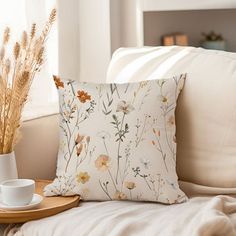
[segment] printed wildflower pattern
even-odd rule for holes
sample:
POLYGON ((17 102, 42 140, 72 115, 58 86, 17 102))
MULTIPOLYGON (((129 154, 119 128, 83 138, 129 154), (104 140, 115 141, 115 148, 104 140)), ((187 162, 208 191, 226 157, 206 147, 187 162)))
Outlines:
POLYGON ((58 77, 54 77, 60 96, 60 146, 58 160, 57 177, 52 184, 48 185, 44 190, 45 196, 62 195, 66 196, 78 194, 85 200, 126 200, 163 202, 168 204, 184 202, 187 196, 179 189, 175 167, 176 163, 175 116, 176 101, 183 86, 186 75, 181 75, 167 79, 147 81, 125 84, 89 84, 62 80, 58 77))
POLYGON ((83 91, 78 91, 77 93, 78 95, 77 96, 81 103, 85 103, 87 101, 91 100, 91 96, 90 95, 89 96, 87 92, 83 91))
POLYGON ((61 88, 64 88, 64 84, 60 79, 60 78, 54 75, 53 77, 55 84, 58 90, 61 86, 61 88))
POLYGON ((77 174, 77 179, 78 183, 80 183, 84 184, 89 181, 90 177, 87 172, 80 172, 78 176, 77 174))

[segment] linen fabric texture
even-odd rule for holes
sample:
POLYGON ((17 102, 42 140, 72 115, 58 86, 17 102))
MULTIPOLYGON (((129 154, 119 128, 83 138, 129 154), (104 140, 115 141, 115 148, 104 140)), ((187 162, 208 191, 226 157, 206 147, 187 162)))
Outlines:
POLYGON ((179 188, 176 170, 175 108, 177 99, 186 79, 186 74, 165 79, 143 81, 135 83, 114 84, 93 84, 61 79, 54 76, 55 83, 58 89, 60 98, 60 140, 57 169, 57 176, 53 183, 47 186, 43 191, 46 196, 62 195, 67 196, 79 194, 83 200, 126 200, 159 202, 169 204, 184 202, 187 198, 179 188))

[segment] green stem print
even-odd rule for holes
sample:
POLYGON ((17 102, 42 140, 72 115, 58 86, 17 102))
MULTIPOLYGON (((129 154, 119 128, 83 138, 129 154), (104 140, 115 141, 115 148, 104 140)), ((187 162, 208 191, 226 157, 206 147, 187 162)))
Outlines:
MULTIPOLYGON (((67 140, 67 146, 68 150, 67 154, 64 155, 64 159, 68 160, 67 161, 66 168, 65 167, 65 172, 67 172, 69 163, 72 157, 72 155, 76 145, 73 145, 72 149, 71 150, 70 145, 72 134, 69 124, 71 119, 73 118, 71 114, 73 114, 75 111, 74 107, 70 112, 69 112, 66 107, 66 104, 65 99, 63 103, 60 107, 61 110, 62 122, 66 124, 66 128, 68 129, 63 128, 63 132, 65 133, 67 140), (69 157, 67 159, 66 156, 68 153, 69 157)), ((70 101, 67 103, 70 104, 70 101)))
POLYGON ((109 156, 108 148, 107 147, 105 139, 103 139, 103 143, 107 154, 109 156))
POLYGON ((69 90, 73 92, 66 100, 64 94, 62 97, 62 102, 60 106, 60 112, 62 123, 66 124, 60 126, 63 132, 66 137, 67 152, 64 153, 64 159, 66 162, 65 168, 65 172, 68 172, 69 166, 76 148, 77 152, 77 157, 82 155, 81 154, 84 148, 85 151, 84 154, 85 156, 78 161, 77 162, 76 169, 80 163, 86 159, 88 151, 89 142, 84 145, 82 143, 75 143, 75 133, 79 128, 79 124, 83 122, 88 119, 91 113, 93 113, 96 104, 94 100, 91 100, 91 96, 87 92, 83 91, 78 91, 77 94, 75 93, 72 82, 68 82, 67 86, 71 86, 69 90), (71 121, 76 118, 76 124, 73 126, 71 126, 71 121), (81 102, 79 107, 76 105, 77 99, 81 102), (77 145, 79 144, 79 148, 77 145))
POLYGON ((157 150, 161 153, 162 158, 167 172, 168 172, 168 170, 166 162, 166 155, 163 151, 161 143, 159 138, 160 136, 160 131, 155 131, 157 130, 153 129, 153 132, 155 136, 157 142, 153 141, 152 142, 152 143, 156 149, 157 150))
POLYGON ((147 81, 143 81, 142 83, 141 81, 136 91, 134 91, 133 98, 133 99, 131 103, 133 105, 134 104, 137 97, 142 88, 144 88, 147 84, 148 82, 147 81))
POLYGON ((72 155, 75 149, 76 145, 74 144, 72 149, 70 153, 69 151, 69 157, 66 164, 65 171, 66 173, 68 170, 69 164, 72 158, 72 155))
POLYGON ((152 183, 152 187, 153 191, 156 201, 159 201, 160 193, 160 191, 162 187, 163 183, 163 179, 161 179, 161 175, 159 174, 157 174, 157 184, 158 182, 157 189, 155 183, 156 183, 156 179, 155 179, 152 177, 150 181, 152 183))
POLYGON ((121 180, 120 165, 120 160, 122 157, 120 154, 121 143, 123 142, 127 133, 129 133, 129 127, 127 123, 125 124, 124 125, 125 116, 127 115, 134 110, 134 107, 128 102, 124 101, 120 101, 117 106, 116 112, 120 112, 124 114, 123 115, 121 121, 119 121, 117 116, 114 114, 112 115, 113 121, 110 123, 113 124, 117 132, 115 133, 115 137, 117 137, 116 142, 118 142, 117 159, 117 166, 116 175, 115 179, 117 185, 118 183, 118 177, 120 174, 120 178, 121 180))
POLYGON ((105 193, 110 200, 112 200, 111 195, 110 197, 109 193, 107 185, 109 184, 108 180, 106 183, 101 183, 100 179, 99 182, 99 184, 104 193, 105 193))
POLYGON ((72 92, 74 97, 76 96, 75 89, 74 91, 73 83, 76 81, 70 81, 66 84, 70 85, 71 89, 72 92))
POLYGON ((130 162, 131 148, 132 141, 130 141, 126 147, 125 150, 125 165, 123 171, 123 175, 121 179, 121 193, 123 189, 123 185, 126 177, 127 177, 129 170, 130 166, 130 162))
POLYGON ((141 170, 140 167, 135 167, 137 168, 132 168, 133 172, 135 173, 134 177, 140 176, 139 177, 143 178, 143 179, 150 190, 152 190, 152 189, 147 179, 148 177, 148 175, 144 174, 140 174, 141 170))
POLYGON ((112 95, 109 95, 109 93, 106 94, 107 99, 107 103, 105 103, 105 101, 102 102, 103 106, 103 111, 102 109, 103 114, 108 115, 112 112, 112 109, 110 108, 112 104, 113 100, 112 95))
MULTIPOLYGON (((115 90, 119 99, 120 99, 120 96, 117 85, 115 83, 113 86, 114 86, 114 90, 115 90)), ((112 85, 111 85, 111 86, 112 86, 112 85)))
POLYGON ((115 180, 116 184, 118 184, 118 177, 120 173, 120 159, 123 157, 120 154, 121 143, 122 143, 125 137, 125 136, 129 131, 128 124, 125 124, 125 127, 123 127, 124 125, 125 113, 123 113, 122 119, 123 120, 119 121, 116 115, 113 115, 112 117, 114 121, 112 122, 111 122, 114 126, 117 131, 115 135, 117 137, 116 142, 118 142, 117 155, 117 167, 116 171, 115 180))
POLYGON ((163 124, 164 123, 165 136, 167 143, 168 147, 172 154, 172 159, 175 160, 175 157, 176 153, 174 149, 175 145, 172 145, 170 140, 174 139, 173 138, 171 134, 171 137, 168 137, 168 132, 166 123, 167 124, 168 122, 167 117, 170 112, 176 107, 176 103, 174 102, 173 101, 170 105, 169 102, 168 97, 164 95, 163 91, 163 87, 167 81, 163 80, 158 82, 157 83, 160 88, 160 91, 162 103, 161 110, 162 108, 162 115, 164 120, 163 124))
POLYGON ((126 88, 124 92, 126 94, 130 86, 130 84, 129 82, 126 86, 126 88))
POLYGON ((151 89, 151 86, 150 86, 145 93, 143 97, 139 106, 139 109, 138 110, 140 111, 145 102, 145 100, 149 95, 151 91, 152 87, 151 89))
POLYGON ((129 189, 130 198, 132 201, 132 193, 131 189, 129 189))
POLYGON ((180 78, 180 79, 176 76, 173 77, 173 81, 174 80, 176 86, 175 91, 175 100, 177 100, 179 93, 182 89, 183 87, 184 81, 186 78, 186 74, 182 74, 180 78))
POLYGON ((119 137, 116 140, 117 143, 118 141, 117 156, 117 162, 116 175, 115 180, 117 185, 118 183, 118 176, 120 173, 120 159, 123 157, 120 154, 120 147, 121 143, 125 137, 125 134, 128 133, 128 127, 127 123, 126 126, 124 130, 123 129, 124 121, 125 117, 125 113, 124 112, 121 123, 120 121, 119 123, 117 116, 115 115, 113 115, 114 122, 111 123, 114 124, 115 127, 117 131, 118 132, 114 135, 119 137))
POLYGON ((116 189, 117 192, 118 190, 116 186, 115 182, 111 173, 109 169, 108 168, 108 172, 110 177, 115 189, 116 189))
POLYGON ((108 116, 112 111, 113 97, 115 96, 113 96, 116 91, 116 93, 118 98, 120 98, 120 97, 117 85, 112 85, 111 83, 110 87, 110 91, 106 93, 106 102, 104 98, 104 101, 102 103, 103 106, 102 111, 104 115, 108 116))
POLYGON ((105 149, 107 156, 109 156, 109 153, 107 145, 106 140, 107 139, 111 137, 109 133, 103 130, 99 132, 98 132, 97 136, 101 138, 102 140, 103 145, 105 149))
POLYGON ((144 121, 144 125, 143 123, 142 129, 141 127, 141 122, 140 122, 138 118, 137 120, 136 128, 136 132, 135 137, 136 137, 135 144, 136 149, 140 143, 140 142, 144 140, 143 138, 143 134, 144 135, 147 123, 148 115, 146 115, 144 121), (140 131, 140 127, 141 129, 141 130, 140 131))

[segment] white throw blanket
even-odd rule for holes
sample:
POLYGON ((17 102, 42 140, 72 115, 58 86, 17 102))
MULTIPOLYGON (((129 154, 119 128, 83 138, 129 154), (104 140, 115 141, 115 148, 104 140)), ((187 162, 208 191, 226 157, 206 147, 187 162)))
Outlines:
POLYGON ((163 236, 236 236, 236 199, 232 197, 220 195, 215 197, 194 197, 185 203, 172 206, 153 203, 127 202, 110 201, 106 202, 93 202, 81 203, 80 207, 69 210, 55 216, 36 221, 29 222, 20 227, 17 233, 8 234, 18 236, 63 236, 67 235, 72 236, 137 236, 152 236, 154 235, 163 236))

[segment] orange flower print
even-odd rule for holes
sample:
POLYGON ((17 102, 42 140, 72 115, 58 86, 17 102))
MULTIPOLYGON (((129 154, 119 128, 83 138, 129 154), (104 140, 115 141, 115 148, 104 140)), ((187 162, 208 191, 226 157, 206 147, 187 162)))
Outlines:
POLYGON ((75 141, 75 143, 76 145, 82 142, 84 138, 84 136, 82 136, 78 133, 77 137, 75 141))
POLYGON ((77 96, 81 103, 85 103, 86 101, 90 101, 91 100, 91 96, 86 92, 82 90, 83 91, 78 91, 77 93, 78 95, 77 96))
POLYGON ((54 75, 53 76, 53 77, 55 84, 58 90, 61 86, 61 88, 64 88, 64 84, 60 79, 60 78, 54 75))
POLYGON ((81 156, 80 155, 83 149, 83 144, 79 144, 81 145, 78 147, 76 147, 77 156, 81 156))
POLYGON ((153 133, 158 136, 160 137, 160 130, 155 130, 153 127, 153 133))
POLYGON ((105 155, 101 155, 96 159, 95 164, 96 168, 99 170, 104 171, 108 170, 109 166, 110 159, 109 156, 105 155))

